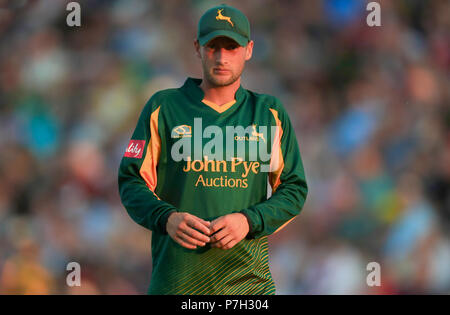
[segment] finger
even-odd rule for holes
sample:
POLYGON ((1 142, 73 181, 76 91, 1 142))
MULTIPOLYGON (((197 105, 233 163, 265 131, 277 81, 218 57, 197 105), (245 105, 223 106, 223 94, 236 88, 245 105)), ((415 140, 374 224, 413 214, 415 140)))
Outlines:
POLYGON ((209 229, 209 228, 211 224, 211 222, 203 220, 203 219, 197 217, 197 220, 202 224, 209 229))
POLYGON ((225 228, 223 228, 223 229, 219 231, 212 236, 210 237, 210 241, 214 243, 219 241, 221 240, 229 234, 229 231, 225 228))
POLYGON ((199 240, 194 236, 202 237, 206 237, 209 241, 209 237, 205 236, 199 232, 195 230, 190 228, 185 225, 184 227, 178 230, 176 234, 180 237, 187 243, 197 246, 204 246, 206 245, 206 241, 199 240))
POLYGON ((210 231, 210 235, 211 235, 218 231, 226 226, 226 221, 221 217, 211 222, 210 231))
POLYGON ((204 220, 203 219, 191 214, 190 214, 189 218, 188 216, 189 221, 193 220, 198 222, 202 224, 208 228, 210 227, 211 222, 204 220))
POLYGON ((205 221, 199 218, 194 217, 190 217, 186 222, 187 225, 201 232, 206 235, 210 235, 209 222, 208 223, 205 221), (205 225, 206 222, 209 225, 205 225))
POLYGON ((184 230, 180 229, 176 231, 176 237, 180 239, 185 243, 188 243, 189 245, 196 246, 200 244, 201 242, 194 239, 187 234, 186 234, 184 230))
POLYGON ((219 241, 212 243, 212 247, 222 248, 231 241, 233 240, 233 237, 231 235, 227 235, 219 241))
POLYGON ((185 234, 191 239, 195 241, 195 243, 191 242, 192 243, 198 245, 203 246, 206 244, 204 243, 210 242, 210 237, 207 236, 194 229, 193 229, 188 226, 187 226, 181 231, 185 234))
POLYGON ((207 243, 196 239, 189 234, 191 232, 186 232, 182 231, 178 233, 178 237, 179 237, 186 243, 196 246, 205 246, 206 244, 207 243))
POLYGON ((232 240, 223 246, 222 249, 230 249, 236 245, 237 243, 238 242, 234 239, 232 239, 232 240))
POLYGON ((184 241, 181 237, 177 236, 175 236, 175 239, 177 243, 186 248, 191 249, 195 249, 198 247, 196 246, 191 244, 184 241))

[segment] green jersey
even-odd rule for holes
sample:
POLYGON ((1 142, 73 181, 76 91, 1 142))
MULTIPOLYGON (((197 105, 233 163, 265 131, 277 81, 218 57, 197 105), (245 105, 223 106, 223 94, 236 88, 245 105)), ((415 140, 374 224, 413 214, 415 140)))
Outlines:
POLYGON ((119 174, 119 189, 122 202, 132 219, 139 224, 152 231, 151 249, 153 265, 148 294, 275 294, 275 286, 269 269, 267 236, 277 232, 298 215, 303 207, 308 192, 303 166, 295 133, 288 116, 280 101, 273 96, 252 92, 240 86, 232 102, 219 106, 204 99, 204 92, 199 86, 201 79, 188 78, 182 87, 160 91, 154 94, 144 107, 120 165, 119 174), (169 236, 166 230, 167 217, 174 211, 187 212, 208 221, 227 214, 239 212, 247 217, 250 229, 248 236, 228 250, 204 246, 193 250, 182 247, 169 236), (268 199, 269 184, 273 194, 268 199))

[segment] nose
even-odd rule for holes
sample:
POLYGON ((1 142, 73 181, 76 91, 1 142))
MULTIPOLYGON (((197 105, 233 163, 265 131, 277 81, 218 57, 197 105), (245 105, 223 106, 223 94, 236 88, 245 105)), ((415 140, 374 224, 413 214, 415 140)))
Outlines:
POLYGON ((228 63, 226 56, 227 50, 225 48, 221 47, 222 48, 217 48, 215 51, 215 57, 216 63, 224 64, 228 63))

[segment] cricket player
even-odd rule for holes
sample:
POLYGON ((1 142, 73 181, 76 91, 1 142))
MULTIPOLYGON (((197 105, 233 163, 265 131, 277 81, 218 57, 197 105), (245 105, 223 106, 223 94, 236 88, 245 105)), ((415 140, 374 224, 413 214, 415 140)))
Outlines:
POLYGON ((267 237, 281 229, 300 213, 305 202, 308 190, 302 161, 294 130, 283 106, 276 97, 247 90, 241 86, 241 76, 246 61, 251 59, 254 42, 250 38, 250 25, 246 16, 240 11, 228 5, 221 5, 207 10, 199 21, 197 38, 194 42, 195 53, 201 61, 203 78, 188 78, 181 87, 159 91, 152 96, 143 109, 121 162, 119 172, 119 189, 122 202, 132 219, 152 232, 151 249, 153 265, 148 294, 275 294, 275 286, 269 269, 267 237), (268 199, 269 183, 272 193, 268 199))

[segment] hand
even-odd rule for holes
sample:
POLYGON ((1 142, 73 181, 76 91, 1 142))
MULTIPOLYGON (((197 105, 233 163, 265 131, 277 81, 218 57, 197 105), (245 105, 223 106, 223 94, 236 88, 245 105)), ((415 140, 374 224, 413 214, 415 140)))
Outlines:
POLYGON ((191 214, 184 212, 174 212, 169 215, 166 227, 167 232, 173 240, 182 246, 189 249, 195 249, 199 246, 203 246, 210 241, 209 234, 210 236, 210 222, 197 217, 191 214))
POLYGON ((230 249, 239 242, 246 237, 249 231, 249 225, 246 216, 241 213, 233 213, 218 218, 211 222, 210 230, 211 240, 211 247, 215 247, 223 249, 230 249))

